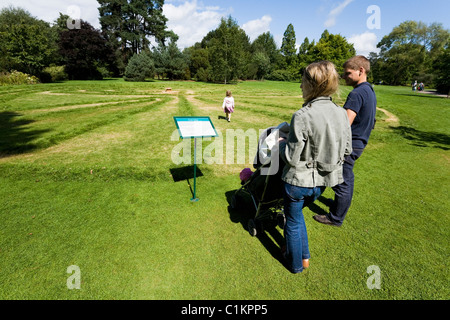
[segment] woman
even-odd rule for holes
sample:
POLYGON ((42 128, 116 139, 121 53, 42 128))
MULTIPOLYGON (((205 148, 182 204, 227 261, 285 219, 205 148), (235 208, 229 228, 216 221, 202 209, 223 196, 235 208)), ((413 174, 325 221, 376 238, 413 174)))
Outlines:
POLYGON ((301 86, 305 103, 301 109, 294 113, 291 122, 290 131, 288 139, 280 139, 280 155, 286 163, 282 177, 284 184, 284 211, 286 218, 284 233, 286 241, 285 256, 292 273, 302 272, 304 267, 308 267, 310 255, 306 227, 302 211, 303 207, 316 200, 323 192, 327 186, 331 187, 343 182, 342 165, 344 157, 351 153, 352 137, 348 117, 346 111, 332 102, 331 96, 337 92, 339 84, 339 77, 333 63, 326 60, 308 65, 304 73, 301 86))

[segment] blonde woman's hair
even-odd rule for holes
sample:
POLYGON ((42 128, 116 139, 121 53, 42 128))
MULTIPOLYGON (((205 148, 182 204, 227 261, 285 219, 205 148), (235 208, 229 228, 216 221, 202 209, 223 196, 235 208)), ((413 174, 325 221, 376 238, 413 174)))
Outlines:
POLYGON ((337 92, 339 87, 339 76, 333 63, 329 61, 321 61, 310 64, 306 69, 303 76, 302 81, 302 87, 303 97, 306 103, 312 101, 312 100, 321 96, 331 96, 337 92))
POLYGON ((229 97, 232 95, 231 91, 229 90, 226 91, 226 96, 229 97))

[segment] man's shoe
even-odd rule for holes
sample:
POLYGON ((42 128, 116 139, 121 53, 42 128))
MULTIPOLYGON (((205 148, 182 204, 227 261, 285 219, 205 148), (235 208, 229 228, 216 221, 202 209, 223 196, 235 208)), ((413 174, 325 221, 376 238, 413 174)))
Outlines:
POLYGON ((335 223, 330 220, 329 219, 326 215, 319 215, 317 214, 313 216, 314 220, 323 224, 328 225, 340 227, 341 226, 335 223))

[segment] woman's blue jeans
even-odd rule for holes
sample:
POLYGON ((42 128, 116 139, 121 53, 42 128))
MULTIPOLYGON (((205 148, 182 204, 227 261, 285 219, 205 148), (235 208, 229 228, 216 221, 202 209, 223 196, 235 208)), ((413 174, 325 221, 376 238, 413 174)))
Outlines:
POLYGON ((302 259, 310 259, 307 231, 303 214, 303 207, 313 202, 322 194, 325 189, 325 187, 308 188, 295 186, 284 182, 284 210, 286 221, 284 229, 284 234, 286 242, 286 258, 290 264, 291 272, 298 273, 303 271, 302 259))

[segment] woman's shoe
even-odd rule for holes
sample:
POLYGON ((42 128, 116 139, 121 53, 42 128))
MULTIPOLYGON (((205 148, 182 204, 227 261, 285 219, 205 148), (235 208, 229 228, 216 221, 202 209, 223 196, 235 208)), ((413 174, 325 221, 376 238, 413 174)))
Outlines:
MULTIPOLYGON (((302 262, 303 268, 309 268, 309 259, 303 259, 302 262)), ((283 258, 286 259, 286 247, 285 245, 281 247, 281 253, 283 258)))
POLYGON ((303 259, 302 262, 303 268, 308 268, 309 266, 309 259, 303 259))

